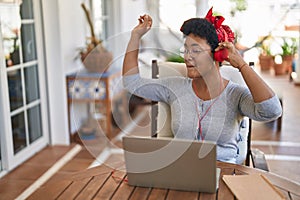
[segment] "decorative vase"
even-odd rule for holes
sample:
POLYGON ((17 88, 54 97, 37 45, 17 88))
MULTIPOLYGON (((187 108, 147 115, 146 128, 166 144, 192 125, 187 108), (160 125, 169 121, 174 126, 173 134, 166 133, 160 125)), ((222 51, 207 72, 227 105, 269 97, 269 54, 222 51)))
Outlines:
POLYGON ((86 7, 84 3, 81 4, 81 5, 84 11, 90 28, 91 34, 91 40, 89 44, 88 44, 85 52, 81 52, 81 59, 84 65, 88 72, 97 73, 103 73, 107 71, 113 59, 113 57, 112 53, 108 51, 103 47, 102 43, 103 42, 96 38, 93 24, 92 23, 92 19, 91 19, 89 10, 86 7))
POLYGON ((261 70, 261 71, 265 71, 269 70, 273 67, 274 63, 274 61, 273 56, 269 55, 265 55, 261 54, 259 56, 259 62, 261 70))
POLYGON ((88 72, 95 73, 103 73, 107 71, 108 70, 113 59, 113 57, 112 53, 103 48, 101 45, 98 45, 98 46, 90 51, 83 53, 81 53, 81 59, 84 65, 88 72))

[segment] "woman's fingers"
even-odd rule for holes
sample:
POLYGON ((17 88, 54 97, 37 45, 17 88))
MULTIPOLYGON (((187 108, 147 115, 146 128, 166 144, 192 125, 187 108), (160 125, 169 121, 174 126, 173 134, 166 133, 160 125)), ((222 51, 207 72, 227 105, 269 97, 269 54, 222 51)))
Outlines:
POLYGON ((137 20, 139 20, 139 26, 140 24, 143 28, 144 27, 148 29, 151 28, 152 24, 152 18, 148 15, 144 14, 146 15, 140 16, 141 17, 137 20))
POLYGON ((227 45, 223 43, 219 43, 217 49, 216 47, 215 51, 218 51, 225 48, 226 46, 227 45))
POLYGON ((234 45, 233 47, 233 43, 229 42, 221 42, 223 43, 219 43, 219 47, 222 48, 233 49, 234 45))
POLYGON ((140 17, 138 20, 140 25, 141 23, 142 25, 143 21, 140 17))
POLYGON ((152 19, 148 14, 147 17, 148 21, 147 28, 151 28, 152 24, 152 19))
POLYGON ((214 50, 217 51, 224 49, 227 49, 228 51, 228 53, 235 53, 235 51, 234 44, 230 42, 223 42, 218 44, 220 45, 214 50))
POLYGON ((138 18, 139 24, 134 28, 132 32, 134 35, 138 35, 140 37, 144 35, 145 33, 149 31, 152 25, 152 18, 148 15, 144 14, 146 15, 143 15, 138 18))

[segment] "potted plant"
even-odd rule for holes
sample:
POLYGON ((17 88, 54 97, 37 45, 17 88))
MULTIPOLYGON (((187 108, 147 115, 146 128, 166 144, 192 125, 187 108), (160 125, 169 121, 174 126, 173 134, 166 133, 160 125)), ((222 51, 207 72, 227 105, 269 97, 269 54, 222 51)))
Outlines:
POLYGON ((184 58, 182 56, 175 54, 170 55, 172 56, 167 57, 166 61, 169 62, 185 63, 184 62, 184 58))
POLYGON ((9 31, 5 32, 3 36, 3 42, 5 55, 6 65, 8 67, 15 65, 20 64, 20 60, 19 43, 20 43, 19 36, 19 29, 17 28, 13 28, 15 29, 9 29, 9 31))
POLYGON ((262 39, 262 42, 258 43, 260 44, 259 47, 260 51, 259 58, 259 62, 261 70, 264 71, 271 70, 269 69, 273 68, 274 62, 274 57, 271 53, 271 49, 270 47, 272 42, 272 38, 269 36, 267 36, 262 39))
POLYGON ((112 61, 113 57, 112 53, 105 49, 103 45, 102 46, 102 41, 98 39, 95 35, 93 24, 91 19, 90 14, 84 3, 81 4, 81 5, 84 11, 90 28, 91 34, 90 40, 88 42, 85 48, 81 48, 80 51, 80 57, 85 67, 89 72, 102 73, 108 70, 109 67, 112 61))
POLYGON ((293 63, 294 56, 297 51, 297 40, 294 38, 277 38, 277 40, 276 40, 280 46, 280 53, 279 53, 276 55, 274 67, 275 75, 282 75, 287 73, 287 72, 291 73, 292 71, 292 61, 293 63))
POLYGON ((292 71, 292 65, 295 53, 297 52, 297 43, 296 38, 283 38, 283 45, 281 46, 282 50, 282 56, 283 62, 286 68, 287 73, 292 71))

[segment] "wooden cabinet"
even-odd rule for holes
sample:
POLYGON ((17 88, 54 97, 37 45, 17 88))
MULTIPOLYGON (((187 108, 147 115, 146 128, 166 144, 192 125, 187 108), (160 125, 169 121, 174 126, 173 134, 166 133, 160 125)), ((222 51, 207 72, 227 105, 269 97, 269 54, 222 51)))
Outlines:
POLYGON ((122 99, 124 95, 123 94, 122 84, 121 77, 121 72, 119 71, 106 72, 101 74, 97 73, 89 73, 85 71, 82 71, 77 73, 71 74, 67 76, 67 86, 68 104, 69 126, 69 130, 71 127, 70 121, 70 117, 71 107, 72 103, 84 103, 88 105, 92 103, 95 105, 95 108, 100 109, 96 111, 106 117, 105 118, 106 135, 110 138, 112 131, 112 110, 113 100, 118 99, 122 99))

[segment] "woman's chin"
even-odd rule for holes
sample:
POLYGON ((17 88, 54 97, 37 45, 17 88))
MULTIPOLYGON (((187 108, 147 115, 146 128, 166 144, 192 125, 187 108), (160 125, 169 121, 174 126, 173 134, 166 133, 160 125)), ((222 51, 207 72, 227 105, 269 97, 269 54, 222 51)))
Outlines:
POLYGON ((188 72, 187 76, 192 79, 197 78, 203 77, 201 76, 202 75, 198 73, 196 74, 192 73, 194 74, 189 74, 188 72))
POLYGON ((197 69, 195 68, 188 68, 187 71, 187 76, 190 78, 197 78, 201 77, 201 75, 197 69))

